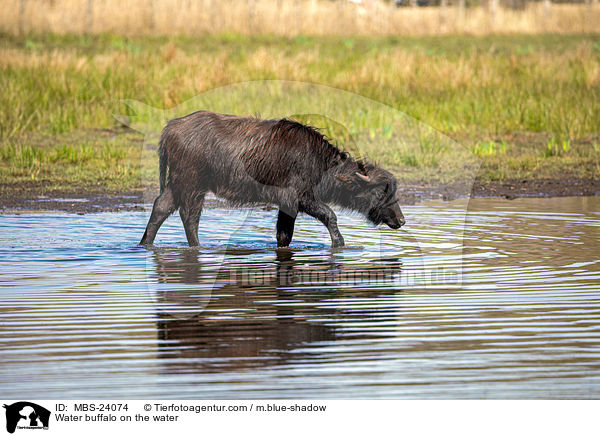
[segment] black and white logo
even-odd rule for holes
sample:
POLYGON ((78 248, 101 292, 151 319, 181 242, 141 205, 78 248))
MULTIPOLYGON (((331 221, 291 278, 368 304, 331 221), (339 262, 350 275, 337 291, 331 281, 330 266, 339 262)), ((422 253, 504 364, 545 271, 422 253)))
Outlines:
POLYGON ((34 403, 24 401, 2 406, 6 409, 6 430, 10 433, 14 433, 16 429, 48 429, 51 412, 45 408, 34 403))

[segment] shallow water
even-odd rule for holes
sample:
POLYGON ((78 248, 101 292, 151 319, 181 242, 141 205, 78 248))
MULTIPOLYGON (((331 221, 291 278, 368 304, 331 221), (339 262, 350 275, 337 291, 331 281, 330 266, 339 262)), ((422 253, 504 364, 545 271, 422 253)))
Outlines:
POLYGON ((206 210, 201 220, 200 249, 187 249, 179 217, 171 216, 159 233, 154 250, 136 247, 146 222, 148 212, 85 214, 41 213, 0 216, 0 398, 188 398, 192 399, 261 398, 409 398, 432 399, 475 398, 600 398, 600 197, 547 199, 471 199, 465 226, 465 202, 429 202, 403 208, 409 225, 399 231, 373 229, 357 217, 340 214, 340 227, 349 247, 331 252, 326 230, 310 218, 299 219, 292 250, 276 250, 273 234, 275 211, 206 210))

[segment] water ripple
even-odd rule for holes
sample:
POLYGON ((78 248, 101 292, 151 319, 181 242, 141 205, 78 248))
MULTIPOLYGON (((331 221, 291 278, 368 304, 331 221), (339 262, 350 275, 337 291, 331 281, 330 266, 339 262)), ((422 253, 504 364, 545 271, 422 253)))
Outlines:
POLYGON ((465 218, 465 202, 432 202, 404 208, 409 225, 401 231, 374 229, 357 216, 340 214, 340 225, 349 247, 331 251, 327 231, 311 219, 300 216, 291 250, 276 250, 273 234, 275 211, 207 210, 201 219, 199 249, 187 249, 178 216, 168 219, 158 236, 156 249, 146 250, 136 246, 146 222, 147 212, 101 213, 82 216, 61 213, 0 215, 0 396, 7 398, 195 398, 600 398, 600 389, 600 200, 596 198, 566 198, 562 199, 472 200, 465 218))

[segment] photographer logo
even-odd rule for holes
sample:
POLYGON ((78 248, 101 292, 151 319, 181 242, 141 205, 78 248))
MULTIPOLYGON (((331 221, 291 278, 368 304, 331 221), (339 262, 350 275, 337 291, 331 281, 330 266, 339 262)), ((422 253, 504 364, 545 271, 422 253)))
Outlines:
POLYGON ((14 433, 16 429, 22 430, 23 429, 31 430, 42 429, 47 430, 48 428, 51 412, 47 409, 34 403, 24 401, 20 402, 17 402, 10 405, 2 405, 6 410, 6 429, 10 434, 14 433))

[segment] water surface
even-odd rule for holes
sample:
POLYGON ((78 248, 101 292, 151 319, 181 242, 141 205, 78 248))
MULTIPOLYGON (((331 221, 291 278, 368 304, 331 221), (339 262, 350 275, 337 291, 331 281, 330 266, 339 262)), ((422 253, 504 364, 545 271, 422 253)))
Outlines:
POLYGON ((154 250, 136 247, 147 220, 148 212, 87 214, 43 213, 0 215, 0 398, 178 398, 201 399, 287 398, 407 398, 430 399, 486 398, 600 398, 600 197, 554 199, 471 199, 465 227, 462 202, 430 202, 403 208, 409 224, 401 231, 374 229, 358 217, 341 214, 340 227, 349 247, 332 252, 326 229, 308 217, 299 219, 292 250, 276 250, 274 234, 275 211, 206 210, 200 222, 200 249, 188 249, 178 215, 169 219, 158 234, 154 250), (435 274, 445 268, 460 275, 435 274))

